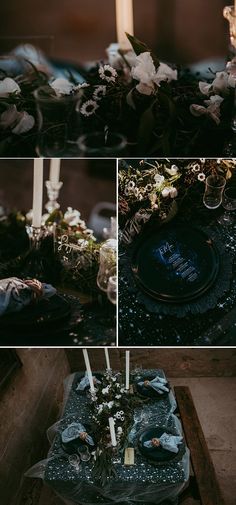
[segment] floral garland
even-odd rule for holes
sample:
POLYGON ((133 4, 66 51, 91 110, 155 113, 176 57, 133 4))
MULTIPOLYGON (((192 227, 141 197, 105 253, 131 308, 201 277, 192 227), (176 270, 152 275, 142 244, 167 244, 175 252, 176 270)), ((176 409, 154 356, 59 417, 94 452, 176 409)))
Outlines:
POLYGON ((141 231, 143 225, 147 222, 154 216, 160 223, 165 221, 173 215, 177 210, 177 203, 179 205, 189 189, 195 185, 203 183, 208 175, 222 175, 227 179, 231 178, 236 166, 236 160, 218 159, 177 160, 172 162, 167 159, 155 161, 153 160, 141 160, 138 168, 130 166, 122 167, 125 162, 121 162, 119 172, 119 210, 120 222, 122 229, 122 240, 127 243, 131 243, 135 235, 141 231))
POLYGON ((186 156, 197 150, 206 142, 205 133, 208 132, 208 144, 210 139, 214 140, 214 147, 220 143, 222 150, 225 137, 230 131, 230 124, 233 108, 235 81, 227 69, 212 75, 211 82, 199 81, 190 75, 186 75, 178 68, 172 68, 168 65, 159 61, 155 54, 143 43, 134 37, 128 36, 133 49, 127 53, 118 52, 115 58, 110 57, 109 65, 102 61, 86 73, 86 82, 82 83, 75 82, 75 79, 55 78, 43 68, 29 62, 24 74, 13 78, 2 71, 0 83, 0 131, 1 135, 0 154, 8 151, 12 142, 17 145, 29 138, 31 143, 36 143, 37 131, 37 118, 34 91, 45 85, 46 95, 58 98, 74 94, 78 103, 77 107, 81 133, 96 131, 113 132, 121 132, 127 139, 129 144, 135 146, 136 152, 168 156, 172 154, 186 156))
POLYGON ((109 427, 109 418, 113 417, 115 425, 115 430, 118 450, 124 451, 128 433, 133 420, 134 409, 152 400, 149 399, 142 399, 126 390, 124 386, 122 374, 108 371, 98 378, 100 382, 95 380, 95 395, 91 395, 92 420, 95 425, 96 443, 96 448, 92 455, 94 460, 93 469, 93 476, 96 481, 100 481, 104 486, 108 478, 115 474, 115 470, 112 463, 112 459, 114 455, 114 451, 111 442, 109 427))

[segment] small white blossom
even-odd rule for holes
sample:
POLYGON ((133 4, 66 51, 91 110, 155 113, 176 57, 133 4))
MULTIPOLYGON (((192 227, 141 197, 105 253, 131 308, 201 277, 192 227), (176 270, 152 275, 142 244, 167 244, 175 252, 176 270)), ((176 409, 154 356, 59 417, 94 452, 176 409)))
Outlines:
POLYGON ((163 189, 162 192, 162 196, 165 198, 169 197, 169 192, 170 194, 169 187, 168 189, 167 187, 163 189))
POLYGON ((154 177, 155 183, 156 183, 156 187, 159 188, 161 187, 165 180, 165 177, 160 175, 160 174, 157 173, 154 177))
POLYGON ((103 65, 105 66, 100 66, 99 71, 99 75, 102 80, 106 80, 108 82, 115 82, 118 75, 116 70, 112 67, 109 65, 103 65))
POLYGON ((104 85, 100 85, 102 86, 96 86, 96 88, 93 94, 93 98, 96 100, 101 100, 106 94, 106 86, 104 85))
POLYGON ((198 180, 202 182, 206 180, 205 179, 206 177, 204 173, 199 173, 198 176, 198 180))
POLYGON ((102 389, 102 394, 105 395, 109 393, 110 386, 108 385, 107 387, 102 389))
POLYGON ((68 207, 67 210, 64 215, 64 219, 66 223, 70 226, 77 226, 77 225, 82 223, 81 220, 81 214, 78 210, 74 209, 71 208, 73 207, 68 207))
POLYGON ((83 115, 88 117, 94 114, 95 112, 99 107, 96 101, 94 100, 86 100, 88 101, 84 102, 80 109, 80 113, 83 115))
POLYGON ((176 165, 172 165, 171 168, 169 168, 165 167, 165 171, 170 175, 173 176, 177 174, 178 172, 178 167, 176 165))
POLYGON ((123 396, 119 394, 118 394, 114 396, 116 397, 115 398, 118 400, 123 396))
POLYGON ((135 182, 133 181, 129 181, 127 186, 130 191, 132 191, 135 187, 135 182))
POLYGON ((0 81, 0 97, 7 97, 11 94, 16 93, 14 94, 18 94, 22 91, 21 90, 19 86, 16 81, 15 81, 11 78, 7 77, 0 81))
POLYGON ((195 172, 199 172, 201 168, 199 164, 194 164, 192 167, 192 171, 195 172))
POLYGON ((174 187, 170 187, 170 197, 173 199, 177 197, 178 196, 178 192, 176 188, 174 187))
POLYGON ((118 426, 117 431, 118 435, 121 435, 123 432, 123 430, 121 426, 118 426))

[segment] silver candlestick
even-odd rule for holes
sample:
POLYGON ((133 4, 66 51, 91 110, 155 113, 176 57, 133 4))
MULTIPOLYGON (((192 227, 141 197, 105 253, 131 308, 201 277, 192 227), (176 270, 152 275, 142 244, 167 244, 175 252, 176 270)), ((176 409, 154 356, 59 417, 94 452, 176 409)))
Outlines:
POLYGON ((36 227, 32 225, 27 225, 26 228, 27 233, 29 237, 30 243, 30 249, 38 250, 40 248, 40 244, 43 238, 44 238, 48 235, 48 231, 45 227, 41 226, 42 227, 36 227))
POLYGON ((62 182, 53 182, 49 180, 50 181, 46 181, 47 194, 49 199, 50 200, 46 203, 45 207, 49 214, 50 214, 54 211, 60 208, 60 205, 57 200, 58 200, 60 190, 63 184, 62 182))

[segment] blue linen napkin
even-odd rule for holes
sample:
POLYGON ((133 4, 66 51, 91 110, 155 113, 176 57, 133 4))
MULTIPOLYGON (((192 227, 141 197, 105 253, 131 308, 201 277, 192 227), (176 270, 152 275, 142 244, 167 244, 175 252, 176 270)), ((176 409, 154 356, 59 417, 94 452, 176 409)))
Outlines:
MULTIPOLYGON (((160 444, 163 448, 163 449, 167 450, 171 452, 178 453, 178 445, 182 442, 183 438, 182 436, 176 436, 165 433, 163 433, 159 439, 160 444)), ((153 444, 153 440, 151 440, 144 442, 144 446, 151 449, 155 449, 157 446, 153 444)))
MULTIPOLYGON (((15 277, 3 279, 0 280, 0 316, 9 313, 18 312, 31 303, 35 297, 35 293, 33 289, 28 285, 26 283, 31 281, 24 281, 19 279, 15 277)), ((50 298, 56 293, 56 289, 52 286, 48 284, 39 283, 41 290, 40 298, 50 298)))
POLYGON ((162 378, 163 377, 156 376, 155 378, 150 381, 149 382, 146 386, 145 381, 139 382, 138 385, 142 387, 150 387, 152 388, 160 394, 162 394, 165 392, 169 392, 169 390, 166 386, 167 382, 166 379, 162 378))
POLYGON ((94 446, 94 442, 91 436, 87 434, 86 430, 84 426, 80 423, 73 422, 63 431, 61 435, 62 441, 63 443, 67 443, 78 438, 82 438, 80 439, 83 440, 83 438, 79 436, 82 434, 86 434, 85 438, 84 439, 88 444, 92 446, 94 446))

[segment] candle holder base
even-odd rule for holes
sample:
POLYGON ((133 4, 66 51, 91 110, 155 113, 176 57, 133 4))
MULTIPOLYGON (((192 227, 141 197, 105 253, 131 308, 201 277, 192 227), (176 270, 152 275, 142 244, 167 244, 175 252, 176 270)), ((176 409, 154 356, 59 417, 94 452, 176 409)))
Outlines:
POLYGON ((60 190, 63 185, 63 183, 62 182, 58 182, 46 181, 45 185, 47 189, 47 193, 49 200, 46 204, 45 207, 49 214, 49 215, 54 211, 60 208, 60 204, 57 202, 59 195, 60 190))
POLYGON ((27 233, 29 238, 30 244, 30 249, 33 250, 39 250, 41 242, 45 237, 49 235, 49 231, 47 228, 40 226, 42 227, 35 227, 32 225, 28 225, 26 228, 27 233))

